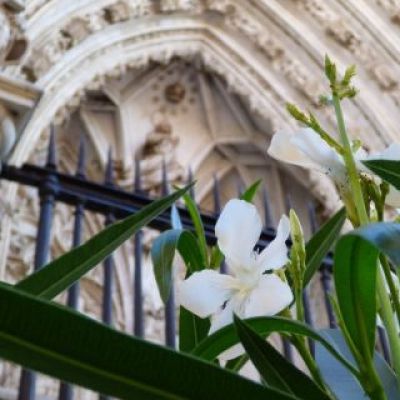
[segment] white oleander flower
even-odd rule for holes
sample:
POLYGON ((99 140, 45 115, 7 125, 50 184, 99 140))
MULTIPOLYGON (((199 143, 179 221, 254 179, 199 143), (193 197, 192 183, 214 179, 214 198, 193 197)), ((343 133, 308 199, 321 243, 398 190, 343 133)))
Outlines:
MULTIPOLYGON (((278 276, 273 271, 282 267, 288 262, 286 242, 290 232, 290 221, 284 214, 280 221, 275 239, 260 253, 255 252, 254 248, 260 236, 262 229, 261 219, 254 205, 242 200, 233 199, 226 204, 216 224, 215 231, 219 247, 225 256, 229 269, 229 274, 222 274, 216 271, 208 269, 194 273, 190 277, 179 284, 178 289, 180 304, 188 310, 202 318, 212 316, 210 331, 212 333, 233 322, 233 313, 242 318, 274 315, 282 310, 292 302, 293 296, 290 287, 278 276)), ((226 360, 234 358, 243 352, 242 346, 238 345, 221 354, 220 359, 226 360)))
MULTIPOLYGON (((272 138, 268 151, 269 155, 278 160, 310 169, 316 170, 326 174, 341 188, 345 188, 348 184, 346 170, 343 158, 331 147, 315 132, 309 128, 302 128, 297 131, 290 131, 284 130, 276 132, 272 138)), ((358 170, 372 176, 372 172, 363 165, 361 161, 376 159, 395 160, 400 160, 400 144, 394 143, 381 152, 373 153, 369 155, 361 148, 357 150, 354 154, 358 170)), ((400 192, 391 186, 385 203, 394 207, 400 207, 400 192)))

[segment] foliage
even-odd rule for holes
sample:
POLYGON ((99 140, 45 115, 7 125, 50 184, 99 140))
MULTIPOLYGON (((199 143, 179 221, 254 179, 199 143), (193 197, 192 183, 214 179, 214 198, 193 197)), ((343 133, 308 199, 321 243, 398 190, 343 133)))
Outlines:
POLYGON ((341 399, 352 400, 368 397, 373 400, 398 399, 400 384, 400 302, 399 297, 400 223, 384 221, 386 204, 400 209, 400 145, 393 144, 381 153, 367 156, 360 150, 361 142, 349 140, 342 110, 342 101, 358 94, 351 81, 356 72, 354 65, 347 68, 341 76, 335 64, 326 56, 325 71, 331 93, 322 95, 325 106, 333 107, 337 121, 338 135, 331 135, 314 114, 301 111, 295 104, 289 104, 286 109, 299 122, 306 126, 295 133, 277 132, 272 139, 269 154, 280 160, 303 167, 312 167, 327 174, 335 183, 344 204, 306 243, 300 222, 294 210, 282 217, 274 239, 262 253, 252 249, 263 225, 253 203, 261 181, 253 183, 238 200, 228 203, 217 222, 218 243, 210 249, 199 210, 187 191, 190 185, 145 207, 137 213, 109 226, 86 243, 59 258, 15 285, 0 283, 0 357, 41 372, 118 398, 169 399, 202 399, 207 398, 285 400, 341 399), (194 289, 179 313, 179 351, 174 351, 121 333, 51 301, 116 249, 133 234, 171 207, 171 228, 160 234, 153 243, 151 254, 157 284, 162 299, 166 304, 176 281, 178 289, 190 283, 194 289), (332 248, 334 287, 331 299, 338 325, 337 330, 319 331, 305 322, 303 292, 332 248), (286 359, 268 340, 271 334, 279 335, 293 345, 304 363, 305 372, 286 359), (381 323, 389 341, 392 368, 375 352, 377 323, 381 323), (249 381, 237 373, 247 360, 251 360, 261 376, 261 383, 249 381), (193 230, 183 229, 175 203, 182 196, 192 222, 193 230), (185 280, 175 276, 174 264, 178 253, 186 267, 185 280), (215 272, 222 264, 225 255, 230 268, 226 275, 215 272), (353 224, 354 230, 340 235, 346 218, 353 224), (238 212, 227 219, 224 213, 229 204, 238 212), (316 344, 316 357, 313 356, 310 342, 316 344), (286 240, 290 233, 292 245, 289 251, 286 240), (330 371, 338 371, 333 380, 330 371))

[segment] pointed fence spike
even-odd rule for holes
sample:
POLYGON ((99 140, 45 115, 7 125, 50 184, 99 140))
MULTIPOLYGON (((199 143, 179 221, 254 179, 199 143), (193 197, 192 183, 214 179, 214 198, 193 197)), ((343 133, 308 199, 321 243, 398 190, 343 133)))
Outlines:
POLYGON ((309 201, 307 205, 308 210, 310 227, 311 233, 315 233, 317 229, 317 222, 315 209, 315 205, 313 201, 309 201))
POLYGON ((237 183, 237 187, 238 197, 241 197, 244 192, 244 188, 242 180, 238 176, 237 183))
MULTIPOLYGON (((193 173, 191 167, 189 167, 188 172, 188 177, 187 182, 188 184, 192 183, 194 178, 193 177, 193 173)), ((190 195, 194 200, 195 198, 195 193, 194 186, 190 186, 192 187, 189 190, 190 195)))
POLYGON ((135 160, 135 172, 133 190, 135 192, 141 192, 142 188, 141 175, 141 168, 140 161, 137 157, 135 160))
POLYGON ((161 192, 163 196, 164 196, 168 195, 169 191, 168 178, 167 168, 166 163, 164 158, 163 157, 162 166, 162 175, 161 192))
POLYGON ((86 147, 84 137, 82 133, 81 132, 79 143, 78 158, 76 175, 79 177, 84 178, 86 174, 85 175, 86 161, 86 147))
POLYGON ((113 183, 113 168, 112 151, 111 147, 109 148, 107 162, 105 170, 105 181, 104 179, 105 184, 112 185, 113 183))
POLYGON ((56 156, 56 149, 55 132, 54 127, 52 124, 50 127, 50 135, 48 148, 46 166, 47 168, 56 169, 57 165, 56 156))
POLYGON ((268 192, 265 186, 263 188, 263 202, 265 221, 265 226, 266 228, 270 228, 274 227, 274 222, 272 216, 269 199, 268 192))
POLYGON ((286 194, 285 199, 285 205, 286 211, 288 214, 293 207, 292 199, 290 195, 291 194, 286 194))
POLYGON ((220 192, 219 181, 216 175, 217 174, 213 174, 213 192, 214 208, 214 212, 217 216, 221 211, 221 203, 220 192))

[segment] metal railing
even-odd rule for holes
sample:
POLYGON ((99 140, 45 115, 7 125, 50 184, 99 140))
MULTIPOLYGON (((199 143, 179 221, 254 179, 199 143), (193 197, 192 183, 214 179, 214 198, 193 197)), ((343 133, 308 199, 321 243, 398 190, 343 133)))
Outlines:
MULTIPOLYGON (((89 181, 85 174, 86 154, 84 140, 80 141, 76 175, 69 175, 57 171, 57 162, 55 138, 53 132, 50 137, 46 163, 44 167, 26 164, 19 168, 3 164, 0 178, 38 188, 40 201, 40 211, 34 265, 35 271, 47 263, 51 244, 50 240, 55 203, 59 202, 75 207, 72 246, 77 246, 81 243, 84 213, 89 211, 105 215, 105 225, 136 212, 154 200, 142 190, 140 168, 140 162, 135 163, 135 173, 134 190, 130 193, 119 188, 114 184, 112 162, 110 153, 102 184, 89 181)), ((144 337, 144 322, 142 276, 143 232, 139 231, 134 237, 133 300, 133 335, 140 337, 144 337)), ((111 255, 103 263, 104 273, 102 303, 102 321, 112 326, 113 268, 113 256, 111 255)), ((215 244, 214 228, 221 206, 219 181, 214 177, 213 193, 214 213, 202 213, 207 243, 211 245, 215 244)), ((334 315, 328 296, 330 291, 332 260, 328 255, 321 266, 320 277, 326 314, 330 327, 336 327, 334 315)), ((171 297, 165 309, 165 345, 175 347, 176 328, 175 323, 175 298, 171 297)), ((273 239, 275 232, 273 228, 267 189, 263 188, 263 201, 265 224, 258 246, 263 247, 273 239)), ((20 380, 19 400, 35 400, 35 373, 23 369, 20 380)), ((165 212, 150 222, 149 227, 161 231, 171 228, 169 212, 165 212)), ((79 295, 79 281, 68 289, 67 306, 77 309, 79 295)), ((60 383, 58 399, 63 400, 73 400, 73 387, 66 383, 60 383)), ((186 209, 177 205, 184 229, 193 229, 189 214, 186 209)), ((308 292, 304 291, 305 314, 307 322, 313 326, 313 311, 310 306, 308 292)), ((162 169, 162 195, 168 194, 168 172, 164 163, 162 169)), ((317 227, 314 204, 309 203, 310 226, 314 232, 317 227)), ((283 345, 284 354, 289 358, 293 357, 290 344, 284 340, 283 345)), ((380 331, 383 351, 386 347, 386 340, 380 331)), ((189 170, 188 181, 192 181, 192 175, 189 170)), ((104 395, 99 398, 105 399, 104 395)))

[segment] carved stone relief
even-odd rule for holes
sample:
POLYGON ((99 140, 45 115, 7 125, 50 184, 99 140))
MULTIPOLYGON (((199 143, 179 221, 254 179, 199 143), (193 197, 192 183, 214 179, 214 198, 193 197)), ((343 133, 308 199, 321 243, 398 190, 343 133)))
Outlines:
MULTIPOLYGON (((298 6, 306 10, 317 19, 319 23, 323 26, 327 35, 331 37, 339 44, 351 52, 353 56, 368 72, 377 83, 383 91, 389 93, 398 106, 400 105, 399 100, 399 81, 398 77, 400 72, 398 66, 393 62, 388 61, 367 36, 357 32, 349 21, 329 7, 328 3, 320 0, 309 0, 298 2, 298 6)), ((383 1, 387 7, 390 3, 394 6, 393 2, 383 1)))
POLYGON ((17 12, 12 9, 5 1, 0 4, 0 69, 4 62, 13 63, 18 62, 26 50, 27 43, 24 37, 21 25, 21 20, 18 16, 17 12))
POLYGON ((162 170, 161 166, 165 163, 165 167, 168 172, 168 180, 173 185, 182 183, 184 176, 184 172, 183 168, 179 163, 176 156, 176 149, 179 144, 179 138, 174 135, 172 126, 165 115, 158 113, 153 118, 154 128, 147 137, 145 144, 142 149, 139 156, 141 176, 143 184, 143 189, 148 191, 152 194, 160 193, 160 187, 162 183, 162 170))

